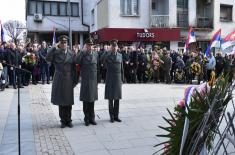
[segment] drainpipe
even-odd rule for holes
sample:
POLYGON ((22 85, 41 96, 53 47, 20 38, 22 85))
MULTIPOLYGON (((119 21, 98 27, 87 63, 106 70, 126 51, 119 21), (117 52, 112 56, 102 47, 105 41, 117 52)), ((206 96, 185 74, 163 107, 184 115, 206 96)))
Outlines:
POLYGON ((82 25, 86 26, 88 28, 88 32, 90 36, 90 26, 89 25, 84 23, 84 19, 83 10, 83 0, 81 0, 81 13, 82 25))

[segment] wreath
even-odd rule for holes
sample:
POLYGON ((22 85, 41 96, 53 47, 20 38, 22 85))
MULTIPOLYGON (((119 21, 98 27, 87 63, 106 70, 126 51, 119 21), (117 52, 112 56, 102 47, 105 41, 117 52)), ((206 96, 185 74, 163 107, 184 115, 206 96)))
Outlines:
POLYGON ((199 63, 195 62, 193 62, 190 67, 191 71, 191 73, 195 74, 196 75, 200 75, 201 73, 201 65, 199 63))
POLYGON ((159 126, 159 128, 163 129, 166 133, 156 136, 160 137, 167 138, 165 141, 156 145, 161 147, 155 154, 161 152, 162 155, 180 155, 178 154, 191 155, 199 154, 203 150, 207 150, 209 153, 212 149, 212 145, 216 134, 220 124, 218 123, 221 121, 221 117, 225 111, 227 105, 232 99, 232 94, 230 89, 232 84, 228 80, 228 76, 224 77, 220 76, 216 81, 212 87, 207 83, 203 83, 197 87, 189 86, 185 91, 184 99, 180 100, 178 105, 176 105, 173 113, 167 108, 170 118, 162 117, 167 123, 167 127, 159 126), (203 120, 205 124, 207 129, 200 132, 199 131, 201 128, 203 120), (207 120, 205 123, 205 117, 209 110, 210 114, 215 114, 213 115, 209 115, 207 120), (194 144, 197 139, 198 139, 198 143, 194 144))

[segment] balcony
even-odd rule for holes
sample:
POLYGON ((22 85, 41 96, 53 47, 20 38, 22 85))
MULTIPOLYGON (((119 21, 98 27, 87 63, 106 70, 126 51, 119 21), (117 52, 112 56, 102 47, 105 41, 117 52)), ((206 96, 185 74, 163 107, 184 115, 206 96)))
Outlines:
POLYGON ((197 28, 206 28, 204 29, 209 28, 213 29, 213 18, 205 17, 198 17, 197 20, 197 28))
POLYGON ((156 27, 160 28, 169 27, 169 15, 152 15, 151 18, 151 25, 150 23, 151 27, 156 27))

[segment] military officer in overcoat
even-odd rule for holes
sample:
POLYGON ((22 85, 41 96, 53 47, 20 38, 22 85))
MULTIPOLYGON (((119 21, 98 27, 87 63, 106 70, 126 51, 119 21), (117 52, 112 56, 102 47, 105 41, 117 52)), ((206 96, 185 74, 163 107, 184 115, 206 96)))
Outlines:
POLYGON ((98 53, 94 51, 92 47, 93 46, 93 42, 90 38, 86 40, 85 41, 85 45, 84 50, 79 53, 76 57, 76 63, 80 64, 81 85, 80 88, 80 101, 83 101, 83 111, 85 116, 84 119, 85 125, 88 126, 89 124, 96 125, 94 107, 94 103, 98 98, 98 93, 97 86, 98 88, 97 81, 97 73, 98 57, 98 53))
POLYGON ((119 117, 119 101, 122 97, 122 82, 124 79, 123 69, 123 65, 122 54, 121 55, 118 51, 118 46, 117 42, 119 42, 115 39, 111 41, 111 50, 105 53, 101 56, 101 61, 103 60, 105 65, 107 69, 105 84, 105 99, 108 99, 109 103, 109 107, 110 121, 111 122, 113 123, 114 121, 121 122, 121 120, 119 117))
POLYGON ((71 118, 72 105, 74 104, 74 89, 73 91, 74 86, 72 76, 73 71, 74 73, 75 66, 74 68, 75 62, 75 54, 67 48, 67 45, 68 37, 64 35, 63 35, 59 37, 59 42, 56 46, 49 49, 47 54, 46 57, 46 61, 49 62, 53 63, 55 67, 55 71, 52 86, 51 101, 54 105, 58 105, 59 107, 59 114, 61 121, 61 128, 63 128, 67 126, 71 128, 73 127, 72 121, 71 118))

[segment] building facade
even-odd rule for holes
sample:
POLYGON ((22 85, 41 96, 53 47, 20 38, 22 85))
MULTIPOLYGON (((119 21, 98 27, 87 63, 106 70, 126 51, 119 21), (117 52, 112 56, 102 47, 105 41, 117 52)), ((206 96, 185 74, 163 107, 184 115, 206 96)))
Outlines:
POLYGON ((233 9, 235 5, 235 0, 98 0, 91 12, 91 24, 90 26, 93 38, 100 42, 105 42, 112 38, 116 38, 121 41, 126 42, 129 38, 129 42, 136 42, 148 44, 158 44, 161 46, 165 46, 169 49, 175 49, 173 50, 183 49, 187 35, 189 26, 193 27, 195 31, 197 40, 197 47, 205 48, 213 35, 220 27, 222 30, 222 37, 224 37, 234 29, 235 13, 233 9))
POLYGON ((26 0, 26 19, 27 23, 28 37, 34 42, 40 43, 41 41, 45 40, 49 43, 52 43, 53 33, 53 29, 55 28, 57 38, 60 35, 65 34, 69 36, 69 32, 71 32, 72 40, 72 44, 83 44, 84 40, 89 36, 90 26, 90 11, 92 7, 92 2, 96 3, 95 0, 90 1, 84 0, 26 0))

